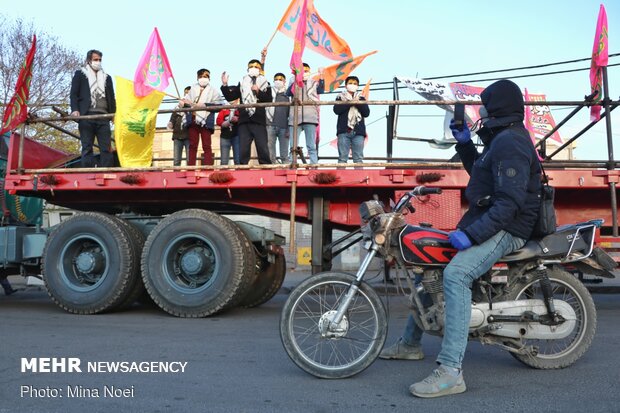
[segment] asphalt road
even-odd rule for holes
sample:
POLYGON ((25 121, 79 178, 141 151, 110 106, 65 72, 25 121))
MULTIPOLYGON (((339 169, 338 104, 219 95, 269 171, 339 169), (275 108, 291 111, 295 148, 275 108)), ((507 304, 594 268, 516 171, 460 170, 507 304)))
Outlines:
MULTIPOLYGON (((597 335, 588 353, 572 368, 556 371, 539 371, 523 366, 504 351, 470 342, 463 367, 468 390, 465 394, 430 400, 416 399, 409 394, 408 385, 426 376, 433 369, 440 342, 436 337, 426 338, 423 344, 427 358, 422 361, 376 361, 370 368, 353 378, 342 380, 321 380, 308 375, 296 367, 287 357, 280 342, 278 324, 280 310, 287 296, 284 289, 270 302, 257 309, 235 309, 207 319, 177 319, 149 305, 137 306, 125 312, 93 316, 75 316, 64 312, 54 305, 43 290, 32 287, 13 296, 0 296, 0 412, 357 412, 589 412, 620 412, 620 316, 620 294, 594 294, 599 316, 597 335), (184 372, 171 373, 145 372, 106 373, 85 371, 89 362, 122 362, 186 362, 184 372), (21 371, 21 358, 80 358, 82 372, 33 373, 21 371), (100 397, 70 397, 68 386, 79 395, 98 390, 100 397), (103 392, 107 390, 125 391, 125 396, 111 397, 103 392), (64 397, 49 397, 55 390, 64 397)), ((390 342, 398 337, 407 315, 404 305, 392 296, 390 300, 390 342)))

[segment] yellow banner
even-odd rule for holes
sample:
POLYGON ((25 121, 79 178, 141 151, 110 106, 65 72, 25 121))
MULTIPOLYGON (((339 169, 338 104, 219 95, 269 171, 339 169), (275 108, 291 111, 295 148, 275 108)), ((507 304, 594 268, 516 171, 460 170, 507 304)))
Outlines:
POLYGON ((124 167, 147 167, 152 165, 152 149, 156 126, 156 118, 158 109, 164 96, 163 92, 155 91, 143 97, 136 97, 134 93, 134 86, 132 81, 116 76, 116 84, 117 92, 116 96, 117 108, 114 119, 115 131, 115 143, 120 163, 124 167))

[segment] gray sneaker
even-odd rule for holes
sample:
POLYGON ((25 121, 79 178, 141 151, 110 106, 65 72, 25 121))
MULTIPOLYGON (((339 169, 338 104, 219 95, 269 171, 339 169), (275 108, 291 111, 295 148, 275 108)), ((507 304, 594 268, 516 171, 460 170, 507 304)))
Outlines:
POLYGON ((411 385, 409 389, 411 393, 415 396, 423 398, 431 398, 454 394, 462 393, 466 391, 466 386, 463 377, 462 371, 456 376, 453 375, 442 366, 436 369, 426 378, 422 381, 411 385))
POLYGON ((401 336, 398 341, 391 346, 383 349, 378 358, 385 359, 390 359, 413 360, 421 360, 425 357, 420 346, 410 346, 405 343, 401 336))

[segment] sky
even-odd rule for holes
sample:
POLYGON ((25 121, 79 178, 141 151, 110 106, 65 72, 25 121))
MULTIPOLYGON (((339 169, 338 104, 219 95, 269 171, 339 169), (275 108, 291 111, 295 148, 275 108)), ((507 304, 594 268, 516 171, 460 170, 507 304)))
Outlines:
MULTIPOLYGON (((582 0, 501 2, 486 0, 407 0, 313 0, 317 11, 339 36, 346 40, 355 56, 374 50, 380 51, 369 57, 353 72, 363 85, 370 77, 375 82, 387 82, 398 76, 423 78, 536 65, 590 57, 600 0, 582 0)), ((179 90, 195 81, 197 68, 210 69, 212 85, 219 87, 221 72, 227 71, 233 84, 245 74, 248 60, 259 57, 262 49, 268 42, 290 1, 285 0, 214 2, 176 2, 152 0, 89 2, 66 0, 61 2, 0 0, 0 12, 10 18, 21 18, 34 24, 35 28, 57 37, 59 42, 83 54, 93 48, 103 51, 103 68, 107 73, 132 79, 138 62, 153 28, 157 27, 167 52, 179 90)), ((522 89, 527 88, 529 93, 545 93, 548 100, 577 101, 590 93, 588 70, 573 73, 513 79, 522 89)), ((441 138, 443 133, 443 111, 437 107, 403 107, 398 126, 398 135, 425 138, 441 138)), ((364 156, 386 156, 386 106, 372 106, 370 115, 366 120, 369 138, 364 156)), ((266 75, 270 80, 276 72, 290 73, 289 63, 294 41, 278 32, 269 46, 266 64, 266 75)), ((608 153, 604 121, 600 123, 578 140, 575 154, 578 159, 607 159, 608 153)), ((394 156, 449 159, 454 149, 440 150, 421 142, 395 141, 394 156)), ((486 87, 492 82, 475 80, 589 67, 589 61, 574 64, 491 75, 445 78, 442 82, 474 80, 468 84, 486 87)), ((323 156, 337 156, 337 150, 328 142, 335 138, 336 119, 328 105, 321 109, 321 140, 319 154, 323 156)), ((604 2, 608 17, 610 54, 620 52, 620 1, 604 2)), ((559 132, 563 138, 570 138, 589 123, 589 113, 585 108, 559 132)), ((610 97, 618 101, 620 94, 620 66, 608 68, 610 97)), ((314 70, 335 63, 307 48, 303 58, 314 70)), ((620 159, 620 112, 612 112, 615 160, 620 159)), ((373 91, 370 100, 387 100, 393 97, 391 91, 373 91)), ((420 96, 403 88, 399 93, 402 100, 423 100, 420 96)), ((557 123, 568 114, 571 109, 551 107, 557 123)), ((322 100, 335 100, 336 94, 323 95, 322 100)), ((158 123, 164 125, 168 115, 161 115, 158 123)), ((614 57, 608 63, 620 63, 620 57, 614 57)), ((166 93, 176 94, 172 84, 166 93)))

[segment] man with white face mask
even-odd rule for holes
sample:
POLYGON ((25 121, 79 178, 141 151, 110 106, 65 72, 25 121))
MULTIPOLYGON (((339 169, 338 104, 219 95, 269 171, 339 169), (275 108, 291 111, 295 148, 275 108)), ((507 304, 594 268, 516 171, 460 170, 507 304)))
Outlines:
MULTIPOLYGON (((265 107, 250 107, 239 110, 238 130, 240 141, 240 163, 244 165, 249 163, 251 155, 251 143, 255 143, 259 164, 271 164, 268 146, 268 141, 266 125, 266 112, 265 107)), ((225 71, 222 75, 222 85, 221 90, 225 98, 230 102, 240 98, 242 104, 252 105, 253 104, 273 101, 271 87, 262 72, 263 67, 260 61, 253 59, 248 62, 247 74, 237 86, 228 86, 229 75, 225 71)))
MULTIPOLYGON (((339 151, 338 163, 347 163, 350 151, 351 152, 354 163, 363 163, 363 155, 364 141, 366 133, 364 118, 369 117, 369 106, 366 104, 348 104, 344 105, 333 105, 333 112, 338 115, 337 125, 338 153, 339 151)), ((359 86, 359 79, 355 76, 348 76, 345 81, 345 89, 341 94, 337 96, 336 101, 364 101, 365 99, 358 90, 359 86)))
MULTIPOLYGON (((202 165, 213 165, 213 157, 211 137, 214 131, 215 125, 215 114, 211 111, 195 111, 190 113, 187 118, 189 126, 189 148, 187 165, 196 165, 198 143, 202 141, 203 156, 202 165)), ((210 86, 210 71, 204 68, 197 71, 197 83, 191 86, 190 90, 180 102, 179 107, 186 107, 196 108, 217 105, 222 105, 226 103, 218 90, 210 86)))
MULTIPOLYGON (((297 138, 299 139, 302 129, 304 132, 308 156, 311 164, 318 164, 318 153, 316 141, 316 133, 319 122, 319 106, 300 106, 297 108, 298 114, 297 138)), ((319 97, 324 91, 324 82, 322 78, 317 81, 310 76, 310 67, 307 63, 303 63, 304 71, 304 79, 300 97, 300 101, 320 101, 319 97)), ((291 147, 293 143, 293 130, 294 114, 295 107, 291 105, 289 116, 289 136, 291 147)), ((290 97, 294 96, 294 79, 292 79, 287 92, 290 97)), ((319 73, 322 77, 322 71, 320 68, 319 73)))
MULTIPOLYGON (((76 71, 72 79, 70 94, 71 116, 112 114, 116 112, 115 96, 111 78, 101 68, 102 52, 93 49, 87 52, 86 62, 84 67, 76 71)), ((81 155, 81 167, 92 167, 96 165, 102 167, 111 167, 114 163, 113 156, 111 152, 111 138, 110 119, 92 119, 88 120, 78 120, 78 126, 82 146, 81 155), (93 151, 93 147, 96 136, 100 153, 100 159, 96 163, 93 151)))
MULTIPOLYGON (((277 107, 271 107, 267 108, 267 126, 269 151, 272 164, 278 162, 287 163, 289 158, 289 130, 288 126, 289 118, 289 106, 279 106, 277 107), (279 144, 279 158, 276 152, 276 140, 279 144)), ((286 93, 286 76, 282 73, 275 73, 272 90, 273 102, 290 102, 290 98, 286 93)))

